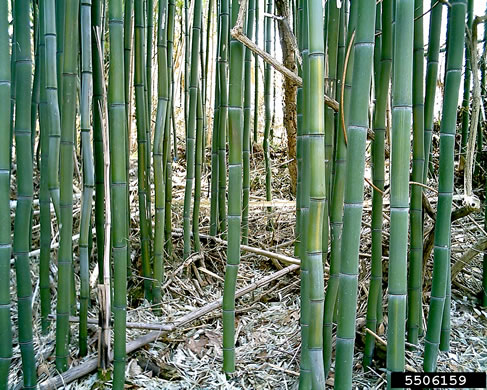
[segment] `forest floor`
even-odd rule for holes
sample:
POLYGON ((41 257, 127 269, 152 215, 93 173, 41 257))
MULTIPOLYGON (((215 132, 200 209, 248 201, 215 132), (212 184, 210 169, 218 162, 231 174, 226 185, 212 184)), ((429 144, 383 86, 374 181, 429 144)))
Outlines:
MULTIPOLYGON (((222 322, 220 309, 203 316, 185 327, 162 336, 157 340, 127 357, 127 388, 138 389, 296 389, 299 375, 300 328, 299 323, 299 273, 294 271, 236 300, 236 374, 228 380, 222 372, 222 322)), ((162 304, 155 307, 143 299, 142 281, 135 266, 140 263, 137 209, 136 163, 133 159, 131 171, 132 230, 130 240, 133 271, 129 283, 127 321, 160 324, 172 321, 222 296, 226 247, 202 240, 202 252, 181 271, 182 237, 177 234, 177 228, 181 228, 185 177, 184 160, 174 163, 173 198, 174 256, 165 263, 166 280, 162 304)), ((295 218, 295 201, 289 190, 290 186, 283 143, 272 150, 273 192, 272 211, 268 211, 265 201, 265 179, 262 150, 255 147, 251 164, 251 185, 249 245, 292 256, 295 218)), ((487 309, 479 307, 476 295, 481 290, 482 260, 478 255, 474 262, 459 274, 452 285, 451 336, 450 352, 440 352, 437 371, 487 371, 487 309)), ((382 389, 385 384, 385 332, 387 321, 387 283, 384 282, 384 322, 376 332, 383 342, 378 342, 374 368, 367 373, 361 367, 370 264, 370 238, 371 188, 366 183, 361 249, 355 363, 353 380, 357 389, 382 389)), ((36 314, 34 337, 38 356, 40 382, 57 374, 53 365, 55 330, 44 336, 40 334, 38 287, 38 258, 34 257, 32 263, 32 280, 35 287, 34 310, 36 314)), ((483 235, 483 215, 479 212, 453 223, 452 256, 454 262, 483 235)), ((251 253, 242 252, 237 288, 262 279, 286 265, 251 253)), ((77 326, 72 325, 71 367, 79 365, 96 353, 96 326, 89 329, 90 352, 88 358, 77 358, 77 326)), ((21 379, 20 350, 17 343, 17 307, 12 304, 15 344, 10 381, 14 389, 21 379)), ((200 233, 207 233, 209 224, 209 175, 203 174, 200 233)), ((103 387, 94 373, 64 387, 70 389, 111 388, 110 381, 103 387)), ((423 338, 418 349, 406 352, 407 371, 421 371, 423 338)), ((432 263, 431 258, 426 267, 425 292, 430 290, 432 263)), ((148 332, 144 330, 128 329, 127 335, 128 342, 148 332)), ((88 316, 97 320, 96 293, 91 291, 93 306, 88 316)), ((384 230, 388 232, 388 198, 385 198, 384 230)), ((15 274, 12 267, 12 297, 15 302, 15 274)), ((53 252, 52 272, 56 276, 56 251, 53 252)), ((38 244, 38 230, 34 228, 34 249, 38 244)), ((423 303, 425 316, 428 309, 428 292, 423 303)), ((436 207, 436 194, 430 193, 431 205, 436 207)), ((76 270, 78 249, 75 241, 74 248, 76 270)), ((326 383, 332 385, 334 367, 326 383)), ((75 218, 79 219, 79 199, 75 211, 75 218)), ((428 218, 425 232, 434 224, 428 218)), ((53 289, 53 313, 55 313, 55 289, 53 289)), ((384 237, 384 247, 388 245, 387 232, 384 237)), ((387 272, 387 259, 384 257, 384 271, 387 272)))

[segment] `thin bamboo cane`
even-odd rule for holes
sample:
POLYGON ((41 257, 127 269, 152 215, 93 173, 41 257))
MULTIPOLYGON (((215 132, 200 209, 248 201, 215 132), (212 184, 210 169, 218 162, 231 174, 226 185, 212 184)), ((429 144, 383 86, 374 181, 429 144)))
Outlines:
POLYGON ((220 11, 219 16, 220 22, 218 67, 219 65, 219 85, 220 83, 219 94, 220 99, 219 106, 218 152, 219 159, 218 168, 218 178, 219 182, 218 193, 218 212, 219 226, 218 231, 224 234, 227 224, 226 201, 226 172, 227 168, 226 163, 226 137, 228 122, 228 60, 229 12, 229 0, 220 0, 220 11))
POLYGON ((123 389, 125 381, 126 345, 126 317, 127 295, 127 252, 128 240, 127 221, 129 217, 127 205, 128 180, 126 166, 127 152, 126 141, 126 114, 125 110, 124 65, 122 60, 124 51, 123 32, 123 5, 121 0, 109 0, 109 25, 110 61, 108 85, 108 112, 110 139, 110 165, 111 175, 110 186, 112 210, 112 253, 114 273, 113 305, 112 309, 114 317, 114 364, 113 385, 114 389, 123 389))
POLYGON ((48 135, 49 128, 47 118, 46 67, 45 26, 45 0, 39 2, 39 53, 40 81, 40 100, 39 105, 40 127, 40 155, 41 159, 40 164, 40 189, 39 193, 40 213, 40 246, 39 277, 41 318, 42 334, 47 334, 49 326, 48 317, 51 309, 50 284, 49 278, 51 235, 50 197, 48 183, 49 133, 48 135))
MULTIPOLYGON (((92 49, 93 71, 93 141, 94 159, 95 181, 95 207, 94 211, 96 234, 97 259, 99 274, 98 281, 103 284, 104 272, 103 273, 104 244, 105 240, 104 233, 105 217, 104 208, 105 202, 104 179, 103 152, 103 139, 102 134, 103 130, 101 114, 99 108, 105 101, 103 84, 105 79, 104 77, 103 60, 103 51, 99 52, 95 37, 95 34, 99 34, 101 40, 104 34, 102 33, 103 25, 102 25, 104 5, 104 0, 93 0, 92 5, 92 49)), ((103 44, 100 44, 100 50, 103 50, 103 44)))
MULTIPOLYGON (((385 155, 384 150, 386 127, 386 107, 389 94, 389 87, 392 63, 392 22, 393 0, 384 0, 382 4, 382 31, 381 54, 379 77, 376 87, 376 102, 374 114, 374 137, 372 153, 372 165, 373 183, 379 190, 384 191, 384 175, 385 155)), ((372 246, 371 277, 367 307, 367 328, 375 332, 380 318, 378 307, 382 305, 382 251, 383 221, 383 195, 376 191, 372 192, 372 246)), ((364 366, 371 366, 375 345, 375 339, 372 334, 367 332, 364 351, 364 366)))
POLYGON ((365 150, 368 122, 368 107, 372 72, 375 20, 375 0, 365 0, 359 2, 357 12, 357 27, 354 44, 355 58, 353 69, 353 87, 351 95, 351 107, 347 133, 348 142, 347 147, 347 163, 344 202, 343 233, 341 249, 341 266, 339 282, 338 303, 338 324, 337 333, 335 385, 335 389, 352 389, 352 379, 353 355, 355 333, 355 325, 358 279, 358 259, 360 239, 361 221, 363 206, 363 190, 365 159, 365 150))
POLYGON ((202 100, 202 86, 198 90, 197 102, 196 123, 195 161, 195 174, 194 178, 195 182, 192 222, 192 232, 195 252, 200 252, 201 246, 199 234, 200 214, 201 192, 202 159, 204 150, 204 143, 203 139, 204 135, 204 120, 202 100))
POLYGON ((65 46, 63 57, 63 78, 61 122, 60 169, 60 209, 61 213, 60 224, 60 243, 58 255, 58 297, 56 309, 56 369, 61 372, 68 370, 69 342, 69 320, 71 300, 72 268, 72 245, 73 215, 73 158, 76 111, 78 65, 79 19, 79 0, 71 0, 66 3, 65 16, 64 42, 65 46))
POLYGON ((195 168, 195 154, 196 132, 197 103, 199 74, 199 57, 198 59, 200 41, 201 25, 201 0, 197 0, 194 7, 192 30, 191 64, 189 88, 189 102, 188 117, 186 135, 186 160, 187 164, 186 179, 184 199, 183 224, 184 236, 184 243, 183 258, 187 259, 191 252, 191 205, 195 168))
MULTIPOLYGON (((218 194, 219 188, 219 144, 220 112, 220 67, 217 62, 215 69, 214 103, 211 152, 211 162, 210 203, 210 235, 215 236, 218 231, 218 226, 219 198, 218 194)), ((217 1, 216 13, 217 15, 216 20, 217 24, 216 29, 217 40, 216 47, 216 60, 220 59, 220 44, 219 40, 220 36, 220 20, 219 16, 220 2, 217 1)))
MULTIPOLYGON (((469 45, 465 45, 465 65, 463 91, 462 110, 461 144, 460 157, 460 167, 463 168, 465 161, 468 138, 470 119, 470 102, 472 79, 472 53, 469 45)), ((474 0, 467 0, 467 20, 466 27, 470 32, 472 29, 474 0)))
MULTIPOLYGON (((242 143, 243 125, 242 98, 243 94, 242 87, 242 81, 244 57, 244 46, 233 37, 230 42, 229 105, 228 123, 229 133, 229 175, 228 222, 228 237, 227 260, 225 275, 222 312, 223 310, 223 369, 228 376, 235 371, 235 297, 237 274, 240 261, 240 248, 242 173, 242 143)), ((232 4, 232 12, 231 25, 234 26, 238 23, 237 16, 240 5, 235 0, 232 4)), ((241 5, 242 9, 238 17, 244 17, 246 9, 246 1, 242 1, 241 5)))
POLYGON ((431 13, 429 27, 429 36, 427 60, 425 90, 424 115, 424 159, 425 157, 423 176, 423 183, 426 184, 429 164, 429 159, 431 144, 433 124, 434 109, 437 81, 439 57, 442 13, 443 6, 436 0, 431 0, 431 13))
MULTIPOLYGON (((411 231, 409 261, 407 317, 408 341, 413 344, 417 344, 419 335, 420 323, 422 319, 422 270, 423 248, 422 191, 421 186, 412 186, 411 191, 410 218, 411 231)), ((424 102, 423 97, 424 57, 423 26, 423 0, 415 0, 414 43, 413 66, 413 159, 413 167, 411 181, 423 183, 424 161, 424 102)))
MULTIPOLYGON (((265 125, 263 144, 263 148, 265 167, 265 178, 266 198, 267 202, 272 200, 272 176, 270 156, 270 145, 271 119, 271 84, 272 70, 270 64, 266 62, 264 65, 264 91, 265 125)), ((269 54, 271 54, 271 49, 272 43, 271 36, 272 18, 267 17, 265 20, 265 32, 264 36, 265 44, 265 51, 269 54)), ((266 9, 267 14, 273 14, 273 0, 267 0, 266 9)), ((269 212, 272 208, 268 208, 269 212)))
POLYGON ((87 353, 87 319, 89 300, 89 232, 91 229, 91 218, 93 198, 94 182, 94 176, 93 155, 91 143, 91 132, 90 113, 92 101, 92 75, 91 8, 92 4, 91 0, 81 0, 80 18, 81 36, 81 87, 80 110, 81 141, 83 156, 83 188, 80 229, 79 249, 80 273, 80 318, 79 341, 80 355, 84 357, 87 353))
MULTIPOLYGON (((253 142, 257 144, 258 138, 258 127, 259 109, 259 57, 256 52, 254 55, 254 105, 253 128, 253 142)), ((255 1, 255 42, 257 47, 259 44, 259 36, 260 14, 260 1, 255 1)))
MULTIPOLYGON (((173 246, 171 238, 172 218, 171 204, 172 200, 172 176, 171 137, 171 124, 174 119, 173 113, 174 101, 173 47, 174 35, 175 11, 175 0, 169 0, 168 5, 167 34, 167 66, 168 64, 167 74, 169 78, 168 84, 170 89, 169 94, 169 99, 166 121, 166 130, 164 141, 164 151, 165 155, 163 160, 165 165, 164 173, 165 185, 165 223, 166 251, 168 256, 172 255, 173 246)), ((174 158, 177 159, 176 146, 177 140, 174 135, 174 158)), ((175 133, 175 125, 173 129, 175 133)))
POLYGON ((58 94, 58 101, 59 109, 61 112, 62 106, 63 87, 62 78, 62 72, 64 60, 64 52, 65 30, 65 11, 66 1, 55 1, 55 23, 57 40, 56 41, 56 51, 57 73, 57 83, 59 91, 58 94))
MULTIPOLYGON (((394 33, 393 74, 392 130, 391 137, 392 142, 391 159, 391 197, 390 206, 391 222, 388 288, 389 295, 388 299, 387 364, 388 388, 390 388, 390 372, 404 372, 405 356, 405 330, 407 286, 407 258, 408 236, 409 201, 410 134, 412 114, 413 55, 414 22, 415 4, 414 0, 396 0, 394 33)), ((419 158, 414 151, 418 152, 423 146, 421 142, 413 151, 415 159, 419 158)), ((415 141, 418 135, 415 129, 415 141)), ((422 74, 418 77, 422 81, 422 74)), ((421 193, 418 200, 421 202, 421 193)))
POLYGON ((445 300, 446 286, 448 279, 449 248, 453 183, 453 165, 456 116, 456 109, 458 98, 462 67, 461 65, 465 38, 465 24, 466 0, 453 0, 451 4, 449 15, 449 32, 447 65, 445 81, 445 90, 440 131, 440 160, 438 209, 435 227, 434 259, 432 290, 425 343, 424 368, 425 372, 435 371, 440 339, 442 316, 445 300))
POLYGON ((154 302, 161 302, 161 287, 163 282, 164 272, 163 260, 164 258, 164 245, 165 239, 164 232, 165 210, 165 197, 163 141, 166 136, 167 130, 167 111, 169 99, 169 89, 167 73, 168 72, 167 59, 167 0, 159 1, 157 32, 158 81, 158 99, 156 121, 154 134, 153 153, 154 178, 155 190, 155 225, 154 248, 154 281, 152 286, 154 302))
MULTIPOLYGON (((337 136, 335 166, 335 171, 330 212, 331 236, 330 277, 328 281, 325 298, 324 319, 323 333, 324 339, 324 356, 325 374, 327 375, 331 367, 332 347, 332 326, 336 305, 338 291, 341 256, 341 240, 343 224, 344 190, 346 167, 346 155, 347 151, 346 147, 344 134, 346 127, 346 123, 342 123, 342 117, 347 121, 349 117, 352 79, 353 72, 354 54, 352 47, 353 42, 352 33, 350 33, 348 38, 347 53, 343 53, 339 69, 341 73, 341 77, 346 77, 340 83, 343 94, 343 105, 339 114, 339 125, 337 131, 337 136), (344 75, 345 70, 345 61, 347 71, 344 75)), ((341 8, 340 23, 339 45, 345 46, 345 9, 341 8)), ((349 31, 355 31, 356 19, 354 15, 349 22, 349 31)), ((353 6, 353 14, 356 15, 356 2, 353 6)), ((341 91, 335 91, 341 95, 341 91)))
POLYGON ((58 95, 58 63, 56 58, 57 42, 57 37, 56 33, 57 29, 57 18, 54 0, 46 0, 45 19, 44 25, 45 29, 46 61, 46 82, 47 114, 49 118, 47 121, 49 128, 49 135, 48 186, 52 203, 56 213, 57 221, 60 222, 60 209, 59 166, 59 155, 61 131, 60 126, 60 112, 58 103, 60 99, 58 95))
POLYGON ((150 261, 150 255, 149 210, 148 199, 150 196, 148 185, 148 175, 149 167, 147 164, 147 154, 150 153, 146 127, 148 126, 147 120, 145 83, 144 68, 144 23, 143 0, 135 0, 134 14, 135 18, 135 69, 134 78, 136 105, 137 135, 138 149, 138 186, 139 208, 140 240, 141 244, 142 274, 144 278, 144 292, 147 299, 151 300, 152 272, 150 261))
POLYGON ((5 1, 0 3, 0 99, 5 103, 0 108, 0 338, 2 342, 0 346, 0 389, 8 389, 8 376, 12 353, 12 334, 10 292, 10 276, 11 234, 10 205, 10 177, 11 171, 10 150, 12 146, 10 137, 11 115, 11 106, 7 103, 11 96, 10 39, 9 40, 8 3, 5 1))
MULTIPOLYGON (((242 222, 242 244, 248 244, 249 219, 248 217, 249 209, 250 183, 250 159, 251 137, 250 130, 251 108, 251 83, 252 61, 252 54, 250 50, 246 48, 245 51, 244 78, 244 103, 243 136, 243 177, 242 222)), ((246 36, 253 40, 253 34, 255 19, 255 0, 250 0, 248 3, 248 7, 246 31, 246 36)))

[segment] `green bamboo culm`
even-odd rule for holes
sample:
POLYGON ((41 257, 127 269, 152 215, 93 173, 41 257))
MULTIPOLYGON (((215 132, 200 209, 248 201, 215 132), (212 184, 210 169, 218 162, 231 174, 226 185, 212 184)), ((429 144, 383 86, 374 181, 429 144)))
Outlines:
MULTIPOLYGON (((11 138, 10 134, 11 118, 11 105, 6 103, 0 107, 0 338, 2 342, 0 346, 0 389, 8 389, 8 376, 12 353, 12 331, 11 318, 10 285, 11 231, 10 208, 10 160, 11 138)), ((10 43, 8 15, 8 3, 5 1, 0 3, 0 98, 4 102, 9 102, 11 95, 10 43)))
POLYGON ((347 154, 344 205, 343 232, 341 250, 341 264, 338 297, 338 321, 336 350, 335 389, 352 389, 353 352, 354 348, 358 279, 358 266, 361 222, 363 207, 364 187, 365 150, 368 124, 368 109, 373 59, 375 23, 375 0, 365 0, 359 2, 357 12, 358 18, 354 44, 355 56, 354 60, 350 115, 347 126, 347 154))
MULTIPOLYGON (((461 150, 460 155, 461 163, 460 165, 462 168, 466 158, 466 152, 470 122, 470 102, 472 78, 472 71, 471 58, 470 45, 466 44, 465 47, 465 69, 464 73, 463 96, 461 114, 462 112, 461 143, 461 150)), ((474 0, 467 0, 467 21, 466 28, 470 31, 472 31, 473 16, 474 0)))
MULTIPOLYGON (((258 142, 258 130, 259 126, 258 122, 259 114, 259 65, 260 57, 256 52, 254 55, 254 105, 253 128, 253 142, 256 143, 258 142)), ((258 47, 259 44, 260 6, 260 1, 256 0, 255 3, 255 42, 258 47)))
MULTIPOLYGON (((299 201, 301 211, 299 223, 299 253, 301 261, 301 285, 300 289, 301 309, 300 315, 301 337, 301 353, 299 387, 301 389, 306 389, 311 388, 312 377, 311 372, 311 362, 309 350, 309 331, 310 317, 309 266, 307 258, 306 249, 308 230, 307 224, 309 215, 310 191, 309 158, 307 158, 309 151, 309 141, 308 130, 309 126, 310 94, 309 60, 308 23, 308 1, 302 0, 300 10, 300 20, 302 67, 302 76, 303 82, 302 91, 302 122, 300 127, 298 115, 298 135, 301 139, 300 146, 297 157, 302 160, 301 181, 301 187, 299 201)), ((299 89, 297 97, 299 103, 299 89)))
POLYGON ((219 158, 218 167, 218 208, 219 232, 224 233, 227 226, 226 195, 226 179, 227 175, 226 152, 226 137, 228 125, 228 60, 229 56, 228 52, 229 20, 229 0, 220 0, 219 25, 220 25, 219 38, 218 60, 219 74, 219 92, 218 94, 220 99, 219 106, 218 120, 219 124, 218 133, 218 154, 219 158))
POLYGON ((167 73, 168 72, 167 63, 167 0, 162 0, 159 4, 158 14, 157 37, 158 79, 158 97, 156 121, 154 134, 153 153, 154 178, 155 192, 155 224, 154 247, 154 280, 152 288, 154 301, 156 303, 161 302, 161 288, 163 280, 164 272, 163 262, 164 258, 164 248, 165 200, 164 165, 163 141, 166 136, 167 128, 167 111, 169 100, 169 89, 167 73))
POLYGON ((465 30, 466 0, 453 0, 451 4, 448 23, 448 53, 445 82, 445 93, 443 102, 442 117, 440 131, 440 150, 438 200, 437 215, 435 226, 434 259, 432 288, 425 343, 424 363, 423 367, 425 372, 435 372, 440 340, 441 327, 448 279, 449 247, 450 235, 453 183, 454 176, 453 171, 453 166, 456 126, 456 110, 461 79, 463 50, 465 39, 465 30))
POLYGON ((129 139, 130 139, 131 120, 130 119, 131 115, 130 111, 131 105, 131 94, 132 60, 133 38, 133 14, 134 0, 126 0, 124 3, 124 58, 125 80, 125 93, 126 109, 128 124, 127 122, 128 127, 129 139))
POLYGON ((312 389, 323 389, 325 385, 325 380, 323 360, 323 329, 324 291, 324 283, 322 257, 322 252, 328 248, 322 248, 322 232, 325 215, 326 189, 326 179, 323 173, 325 169, 324 79, 325 63, 324 42, 321 35, 323 28, 323 9, 321 0, 307 0, 308 23, 309 77, 309 83, 304 86, 304 95, 309 94, 309 107, 305 107, 308 125, 306 134, 309 151, 304 158, 309 160, 308 164, 310 168, 309 177, 309 215, 306 226, 307 232, 305 244, 306 258, 308 263, 309 303, 309 329, 308 350, 310 361, 312 389), (305 88, 309 87, 309 93, 305 88))
POLYGON ((46 67, 45 25, 45 0, 39 2, 39 61, 38 65, 40 68, 40 100, 39 105, 40 127, 40 180, 39 200, 40 206, 40 240, 39 277, 41 320, 42 331, 44 335, 48 333, 50 322, 48 318, 51 311, 50 272, 51 218, 50 208, 51 204, 48 185, 49 141, 49 128, 47 118, 46 67))
POLYGON ((59 89, 58 98, 59 105, 59 109, 61 112, 63 91, 62 75, 64 51, 65 37, 65 13, 66 1, 55 1, 55 13, 56 17, 55 21, 57 41, 56 55, 57 67, 57 84, 59 89))
MULTIPOLYGON (((267 202, 272 200, 272 186, 271 182, 272 178, 270 155, 270 144, 271 122, 272 117, 271 108, 271 78, 272 72, 270 63, 265 62, 264 67, 264 97, 265 119, 265 125, 263 143, 263 148, 265 167, 265 178, 266 198, 267 202)), ((271 30, 273 19, 270 17, 265 17, 265 33, 264 37, 265 43, 265 51, 269 54, 271 54, 271 48, 272 44, 271 35, 271 30)), ((273 0, 267 0, 266 9, 267 14, 272 15, 273 11, 273 0)), ((269 206, 267 210, 271 210, 269 206)))
MULTIPOLYGON (((348 118, 352 77, 351 71, 346 74, 346 80, 338 80, 336 93, 338 98, 341 94, 341 89, 342 83, 345 83, 344 88, 344 107, 340 107, 338 115, 338 126, 336 134, 336 139, 334 169, 334 175, 332 179, 332 197, 330 205, 330 226, 331 238, 330 271, 329 277, 326 289, 323 324, 323 353, 325 372, 327 376, 331 368, 332 350, 332 333, 333 317, 335 310, 338 290, 341 254, 341 240, 343 221, 344 182, 346 165, 346 147, 344 135, 345 125, 341 120, 341 110, 344 110, 343 117, 348 118)), ((341 7, 340 12, 338 46, 341 47, 337 68, 339 71, 339 77, 343 77, 343 72, 345 56, 345 7, 341 7)), ((350 51, 347 65, 349 70, 353 65, 354 58, 353 51, 350 51)))
POLYGON ((126 343, 127 274, 127 260, 128 240, 127 221, 129 214, 127 207, 127 200, 128 182, 126 166, 127 155, 126 136, 125 92, 124 83, 124 65, 122 60, 124 51, 123 32, 123 0, 109 0, 109 29, 110 61, 108 85, 108 106, 111 178, 110 185, 112 208, 112 254, 114 274, 113 281, 114 285, 112 310, 114 318, 113 383, 114 389, 123 389, 125 381, 126 343))
POLYGON ((134 14, 135 20, 135 67, 134 78, 136 109, 137 137, 138 147, 138 181, 139 215, 142 268, 142 274, 144 278, 144 291, 146 299, 151 300, 152 272, 150 260, 150 237, 149 224, 150 224, 148 199, 150 195, 148 184, 148 176, 147 155, 150 151, 147 136, 147 126, 149 125, 147 120, 146 101, 147 97, 145 89, 145 71, 144 66, 145 62, 144 53, 144 4, 143 0, 135 0, 134 14))
MULTIPOLYGON (((152 71, 153 49, 154 27, 154 0, 145 0, 146 16, 146 63, 146 74, 145 78, 146 82, 146 94, 147 114, 149 117, 149 124, 153 123, 152 122, 152 71)), ((150 124, 149 127, 149 135, 148 140, 150 140, 150 124)), ((148 166, 150 166, 150 159, 148 159, 149 163, 148 166)))
MULTIPOLYGON (((383 0, 382 5, 382 35, 379 80, 376 86, 376 101, 373 121, 374 139, 372 147, 372 173, 373 183, 379 190, 384 191, 386 117, 386 109, 389 91, 392 63, 392 24, 393 0, 383 0)), ((377 191, 372 191, 372 245, 371 276, 369 292, 367 303, 367 327, 375 333, 379 319, 378 305, 382 305, 382 247, 383 225, 383 195, 377 191)), ((366 333, 363 363, 365 367, 371 366, 375 345, 375 339, 372 334, 366 333)))
MULTIPOLYGON (((169 77, 168 85, 170 89, 168 107, 166 117, 166 129, 164 137, 164 160, 165 167, 164 171, 165 185, 165 237, 167 238, 165 243, 166 253, 169 258, 172 254, 173 249, 172 238, 172 214, 171 210, 172 194, 172 167, 171 144, 171 125, 173 118, 174 85, 173 66, 173 46, 174 34, 175 12, 175 4, 174 0, 169 0, 168 5, 167 30, 167 77, 169 77)), ((177 158, 176 149, 176 138, 174 135, 174 158, 177 158)))
POLYGON ((14 227, 13 253, 15 257, 15 264, 17 283, 19 335, 18 335, 21 352, 23 372, 23 382, 24 388, 35 388, 37 383, 32 328, 32 289, 29 260, 30 236, 29 231, 33 191, 33 182, 31 142, 31 108, 32 68, 30 22, 31 9, 29 0, 16 0, 14 8, 14 26, 15 74, 16 102, 14 131, 15 135, 17 170, 17 205, 15 214, 14 227))
MULTIPOLYGON (((243 123, 242 100, 244 49, 241 43, 232 37, 230 42, 229 99, 228 118, 229 140, 229 175, 228 220, 228 239, 227 260, 225 275, 222 312, 223 310, 223 367, 225 374, 230 375, 235 371, 235 296, 237 276, 240 260, 240 246, 242 177, 242 153, 243 123)), ((233 27, 237 22, 237 16, 239 8, 239 2, 233 1, 231 23, 233 27)))
MULTIPOLYGON (((415 0, 396 0, 393 62, 392 103, 391 160, 390 243, 388 289, 389 294, 388 298, 387 363, 388 388, 390 388, 390 372, 404 372, 405 356, 405 332, 407 285, 407 260, 408 238, 409 198, 410 134, 412 114, 413 55, 414 19, 415 0)), ((417 145, 413 152, 419 150, 417 145)), ((413 161, 413 174, 415 170, 413 161)))
POLYGON ((436 0, 431 0, 431 7, 432 7, 429 26, 429 35, 427 59, 426 72, 424 109, 424 158, 425 160, 423 170, 423 183, 427 184, 427 178, 433 126, 435 100, 437 81, 439 58, 441 25, 443 5, 436 0))
MULTIPOLYGON (((214 105, 213 114, 212 134, 211 153, 211 171, 210 194, 210 235, 215 236, 218 231, 218 223, 219 201, 218 195, 219 185, 219 136, 220 98, 220 84, 219 80, 220 76, 220 67, 218 62, 215 67, 214 105)), ((216 33, 217 37, 216 52, 216 58, 219 59, 220 47, 219 41, 220 33, 219 2, 217 2, 217 20, 216 33)))
POLYGON ((68 369, 69 345, 69 319, 71 302, 72 280, 72 249, 73 215, 73 156, 75 132, 78 66, 79 18, 79 0, 70 0, 66 2, 64 38, 65 48, 63 58, 63 78, 61 124, 60 169, 60 243, 58 255, 58 297, 56 309, 56 367, 59 372, 63 372, 68 369))
MULTIPOLYGON (((414 184, 411 188, 410 221, 410 241, 408 287, 407 316, 408 341, 413 344, 417 344, 422 316, 422 278, 423 244, 422 187, 414 184)), ((412 172, 411 181, 418 183, 423 183, 424 163, 424 96, 423 92, 424 70, 423 11, 423 0, 415 0, 413 72, 413 93, 412 97, 413 111, 413 149, 412 172)))
MULTIPOLYGON (((103 283, 103 274, 104 237, 105 209, 104 204, 105 200, 104 179, 103 144, 103 137, 102 112, 101 108, 105 100, 105 88, 103 87, 104 73, 102 66, 103 53, 98 50, 97 39, 101 40, 103 38, 102 27, 102 17, 103 11, 102 4, 102 0, 92 0, 92 34, 93 88, 93 118, 92 116, 95 182, 95 205, 94 210, 96 249, 96 255, 99 272, 98 279, 99 283, 103 283)), ((101 44, 100 49, 104 46, 101 44)))
POLYGON ((195 172, 194 181, 195 181, 193 210, 192 221, 192 233, 195 252, 200 252, 201 246, 199 233, 201 194, 201 185, 202 163, 204 151, 204 143, 203 139, 204 135, 204 122, 202 98, 202 85, 198 89, 197 101, 196 124, 195 155, 195 172))
MULTIPOLYGON (((250 158, 251 136, 250 130, 251 120, 251 102, 252 98, 251 91, 252 53, 249 49, 245 49, 244 80, 244 101, 243 156, 243 188, 242 211, 242 244, 247 245, 248 243, 249 217, 250 177, 250 158)), ((253 39, 253 35, 255 19, 255 0, 250 0, 248 4, 247 22, 246 29, 246 36, 251 40, 253 39)))
POLYGON ((89 232, 91 228, 91 219, 94 185, 94 173, 93 156, 91 138, 91 128, 90 113, 92 105, 92 73, 91 10, 92 3, 91 0, 81 0, 80 16, 81 32, 81 87, 80 110, 81 143, 83 158, 83 186, 79 244, 80 280, 80 317, 79 340, 80 356, 84 356, 88 353, 87 338, 87 319, 89 300, 89 271, 90 261, 89 241, 90 237, 89 232))
POLYGON ((183 258, 187 259, 191 252, 191 204, 195 170, 195 155, 196 133, 197 100, 198 94, 199 70, 199 50, 201 29, 202 9, 201 0, 197 0, 195 4, 192 29, 191 52, 191 63, 189 89, 189 102, 188 117, 186 135, 186 158, 187 166, 185 190, 184 200, 183 223, 184 245, 183 258))

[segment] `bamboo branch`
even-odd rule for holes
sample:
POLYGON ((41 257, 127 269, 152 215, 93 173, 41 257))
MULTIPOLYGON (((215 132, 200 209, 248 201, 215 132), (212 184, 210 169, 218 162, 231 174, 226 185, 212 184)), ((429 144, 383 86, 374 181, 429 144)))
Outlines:
MULTIPOLYGON (((168 329, 154 331, 128 343, 127 346, 127 355, 144 346, 155 341, 162 336, 177 329, 181 329, 185 325, 221 307, 222 303, 222 297, 212 302, 183 316, 179 320, 163 325, 168 329)), ((56 389, 82 377, 97 369, 98 358, 96 356, 83 363, 70 369, 64 373, 41 383, 39 387, 42 390, 56 389)), ((258 288, 266 285, 275 280, 280 278, 285 275, 299 269, 298 265, 293 264, 237 291, 235 297, 238 298, 258 288)))
MULTIPOLYGON (((241 0, 238 18, 234 28, 230 31, 231 36, 240 42, 254 53, 258 55, 266 62, 283 75, 292 81, 298 86, 302 86, 302 78, 297 75, 288 69, 276 59, 261 49, 243 33, 243 23, 245 19, 245 14, 247 6, 247 0, 241 0)), ((335 111, 338 111, 339 107, 338 102, 325 94, 324 96, 326 105, 330 107, 335 111)))

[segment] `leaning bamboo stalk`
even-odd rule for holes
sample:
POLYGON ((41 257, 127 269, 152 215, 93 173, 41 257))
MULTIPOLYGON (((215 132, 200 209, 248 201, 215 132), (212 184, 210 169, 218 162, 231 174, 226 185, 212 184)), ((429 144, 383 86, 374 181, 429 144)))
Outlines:
POLYGON ((11 164, 10 157, 11 141, 10 136, 11 114, 11 105, 7 103, 11 96, 10 41, 9 43, 8 3, 5 1, 0 3, 0 100, 6 103, 1 105, 0 110, 0 220, 0 322, 0 356, 0 388, 8 389, 8 376, 12 352, 12 335, 10 293, 10 279, 11 233, 10 208, 9 202, 10 194, 10 168, 11 164))
POLYGON ((452 0, 449 15, 449 32, 447 65, 445 81, 445 90, 440 131, 440 161, 438 211, 437 219, 435 225, 435 239, 433 277, 430 307, 425 344, 424 371, 429 372, 434 371, 436 366, 440 337, 443 309, 444 307, 449 258, 450 221, 451 215, 453 184, 453 166, 455 129, 456 125, 456 111, 461 77, 463 50, 465 38, 465 24, 466 0, 452 0))
POLYGON ((365 148, 368 124, 368 108, 371 76, 372 72, 375 22, 375 0, 364 0, 359 2, 357 26, 354 45, 355 55, 353 74, 350 117, 347 132, 347 163, 344 202, 344 211, 343 234, 341 249, 341 265, 338 298, 338 316, 335 388, 340 389, 348 389, 352 387, 352 375, 356 309, 358 281, 358 265, 361 221, 363 206, 363 189, 365 161, 365 148))

